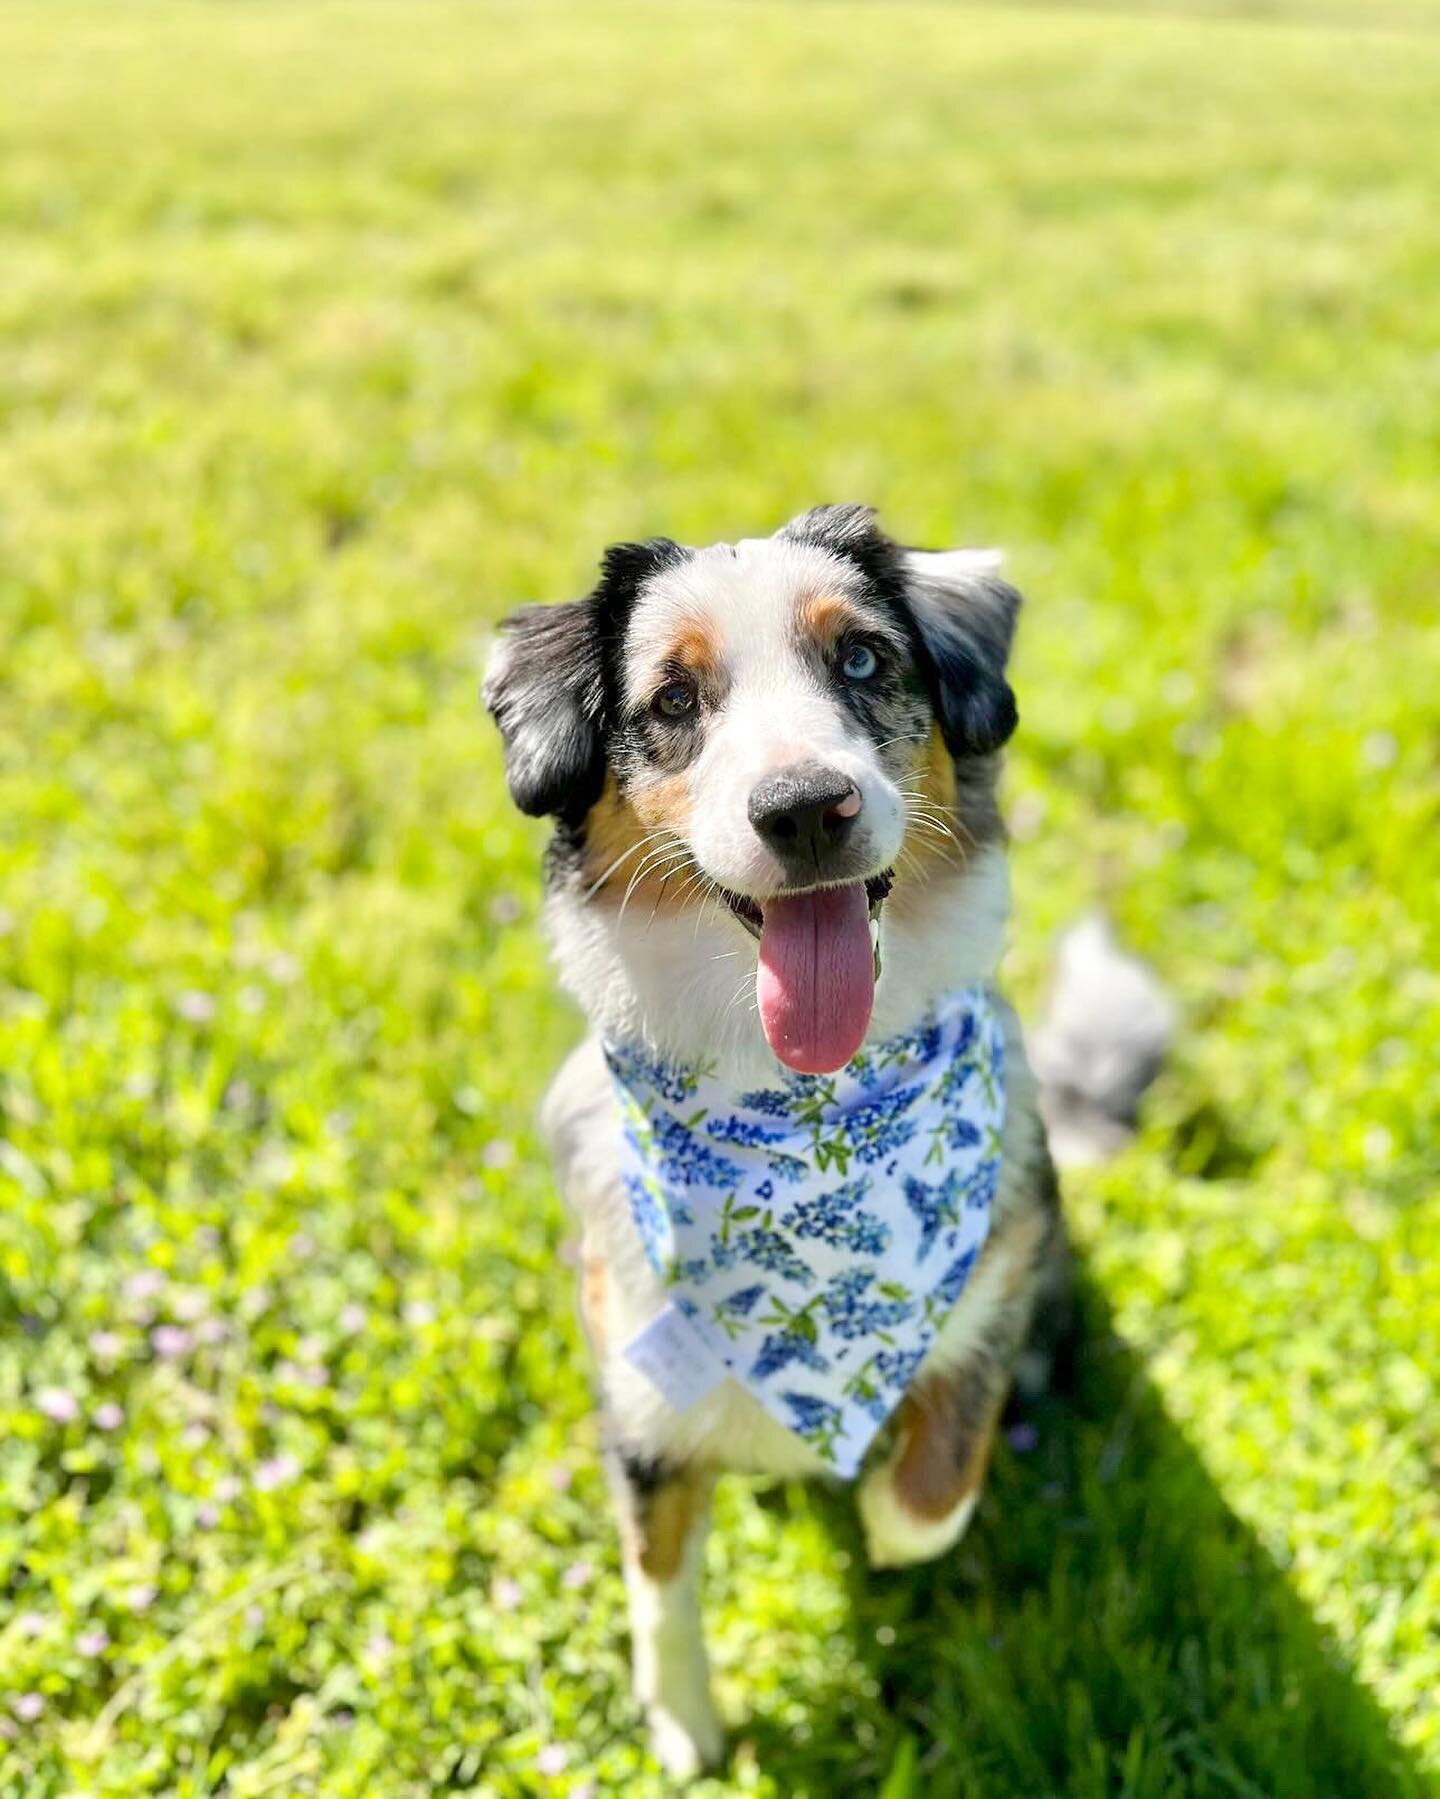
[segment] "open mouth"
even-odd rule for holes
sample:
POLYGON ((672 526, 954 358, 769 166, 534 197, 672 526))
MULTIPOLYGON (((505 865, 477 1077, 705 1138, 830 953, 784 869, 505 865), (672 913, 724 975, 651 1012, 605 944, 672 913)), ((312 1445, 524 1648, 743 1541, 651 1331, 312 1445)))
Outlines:
MULTIPOLYGON (((722 896, 733 914, 757 940, 761 939, 764 920, 761 903, 722 888, 722 896)), ((894 869, 888 869, 866 880, 864 885, 870 922, 877 925, 884 900, 888 897, 894 882, 894 869)), ((878 979, 878 948, 876 954, 878 979)))
POLYGON ((859 883, 780 895, 760 903, 726 891, 724 898, 734 914, 759 942, 756 1003, 769 1046, 781 1062, 799 1073, 830 1073, 844 1066, 860 1048, 868 1029, 880 967, 878 923, 881 907, 893 884, 893 869, 859 883))

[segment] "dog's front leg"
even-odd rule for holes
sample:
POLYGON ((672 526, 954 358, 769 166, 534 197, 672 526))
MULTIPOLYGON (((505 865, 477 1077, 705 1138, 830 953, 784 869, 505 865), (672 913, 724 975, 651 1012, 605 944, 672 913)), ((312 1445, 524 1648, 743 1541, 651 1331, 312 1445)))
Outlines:
POLYGON ((705 1535, 713 1476, 692 1470, 678 1470, 638 1459, 614 1455, 609 1464, 620 1520, 623 1565, 629 1598, 635 1692, 647 1713, 654 1753, 669 1773, 685 1779, 719 1763, 724 1751, 724 1732, 712 1701, 700 1608, 700 1589, 705 1535))
POLYGON ((932 1559, 950 1549, 963 1536, 978 1502, 1008 1384, 1008 1371, 982 1355, 959 1368, 924 1376, 906 1396, 898 1420, 895 1444, 888 1458, 865 1475, 857 1495, 871 1567, 896 1567, 932 1559))

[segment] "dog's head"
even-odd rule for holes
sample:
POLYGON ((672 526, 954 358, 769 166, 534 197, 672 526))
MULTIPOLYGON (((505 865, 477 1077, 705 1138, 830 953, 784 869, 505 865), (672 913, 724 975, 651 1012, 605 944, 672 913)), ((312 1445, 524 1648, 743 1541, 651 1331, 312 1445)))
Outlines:
POLYGON ((554 816, 582 840, 582 878, 594 903, 620 905, 642 885, 663 906, 721 901, 758 940, 760 1017, 773 1050, 792 1068, 813 1072, 841 1067, 862 1043, 873 1002, 872 926, 892 885, 921 877, 930 863, 964 857, 966 821, 956 813, 957 772, 984 766, 1012 733, 1018 715, 1004 672, 1019 599, 984 554, 907 552, 880 532, 869 508, 831 505, 803 514, 772 537, 690 551, 664 538, 610 549, 593 593, 569 605, 525 607, 508 619, 485 683, 485 698, 503 736, 510 793, 523 812, 554 816))

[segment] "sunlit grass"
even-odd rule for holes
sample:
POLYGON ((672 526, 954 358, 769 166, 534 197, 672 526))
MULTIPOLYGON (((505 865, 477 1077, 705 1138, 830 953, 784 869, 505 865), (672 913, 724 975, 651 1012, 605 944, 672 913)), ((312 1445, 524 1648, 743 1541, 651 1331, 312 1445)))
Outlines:
POLYGON ((9 6, 0 17, 0 406, 0 1792, 18 1795, 660 1791, 627 1692, 620 1593, 555 1202, 528 1120, 574 1021, 554 998, 534 929, 541 834, 512 816, 475 688, 479 640, 513 601, 578 593, 606 541, 661 530, 692 540, 764 530, 815 499, 868 498, 912 542, 1003 542, 1030 600, 1017 664, 1015 988, 1034 1007, 1055 927, 1100 897, 1183 998, 1188 1027, 1139 1145, 1109 1172, 1070 1184, 1092 1329, 1078 1397, 1039 1413, 1037 1447, 1003 1452, 980 1524, 955 1561, 911 1579, 864 1580, 843 1507, 807 1493, 729 1488, 712 1550, 712 1621, 738 1791, 979 1795, 1417 1792, 1440 1764, 1436 1257, 1440 672, 1439 39, 1430 31, 1296 24, 910 5, 168 4, 9 6))

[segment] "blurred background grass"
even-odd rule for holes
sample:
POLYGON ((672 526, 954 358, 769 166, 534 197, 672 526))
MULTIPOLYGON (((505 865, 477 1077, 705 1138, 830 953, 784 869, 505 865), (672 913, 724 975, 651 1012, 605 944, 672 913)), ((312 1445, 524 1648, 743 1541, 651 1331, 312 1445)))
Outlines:
POLYGON ((1056 926, 1099 897, 1183 997, 1188 1029, 1138 1145, 1109 1171, 1069 1182, 1092 1324, 1080 1394, 1017 1435, 962 1554, 912 1578, 863 1581, 845 1508, 804 1492, 729 1488, 710 1560, 716 1663, 738 1746, 726 1788, 767 1793, 1372 1794, 1429 1789, 1440 1766, 1436 1403, 1440 461, 1440 16, 1429 6, 1291 8, 1258 18, 900 4, 11 4, 0 16, 0 405, 0 1791, 15 1795, 658 1791, 625 1687, 621 1598, 562 1251, 566 1230, 529 1126, 534 1098, 575 1023, 553 996, 535 928, 541 834, 511 815, 475 690, 479 643, 513 601, 581 592, 604 543, 657 530, 694 540, 763 531, 813 500, 867 498, 910 541, 1003 543, 1030 599, 1016 668, 1023 718, 1008 777, 1019 907, 1008 978, 1033 1011, 1056 926))

